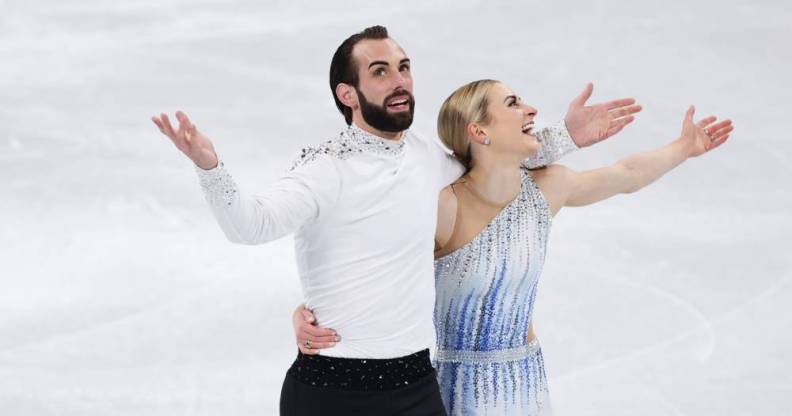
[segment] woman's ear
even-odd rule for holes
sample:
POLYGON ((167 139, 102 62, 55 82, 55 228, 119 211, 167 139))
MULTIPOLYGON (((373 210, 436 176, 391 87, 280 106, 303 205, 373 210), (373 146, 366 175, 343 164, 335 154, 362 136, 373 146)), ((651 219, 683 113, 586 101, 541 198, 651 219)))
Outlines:
POLYGON ((490 140, 485 131, 476 123, 469 123, 467 127, 467 132, 469 137, 471 141, 477 143, 481 145, 490 145, 490 140))
POLYGON ((354 111, 354 110, 358 108, 358 99, 357 94, 355 90, 351 85, 343 83, 339 83, 336 87, 335 92, 337 97, 341 103, 350 108, 354 111))

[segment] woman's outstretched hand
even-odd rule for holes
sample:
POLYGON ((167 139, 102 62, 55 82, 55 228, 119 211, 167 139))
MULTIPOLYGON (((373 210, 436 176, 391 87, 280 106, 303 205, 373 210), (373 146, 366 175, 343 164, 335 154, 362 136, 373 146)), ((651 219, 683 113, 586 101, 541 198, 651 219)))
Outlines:
POLYGON ((691 105, 687 111, 684 118, 682 132, 680 137, 689 147, 688 157, 696 157, 708 152, 720 146, 728 139, 730 134, 734 129, 731 120, 727 119, 716 123, 717 116, 709 116, 702 119, 697 122, 692 121, 695 113, 695 107, 691 105))
POLYGON ((152 120, 162 133, 168 137, 173 142, 175 146, 194 162, 197 166, 205 170, 212 169, 218 165, 218 158, 211 142, 206 136, 202 134, 183 112, 177 110, 176 117, 179 122, 179 129, 174 129, 170 122, 167 114, 163 113, 159 116, 152 117, 152 120))

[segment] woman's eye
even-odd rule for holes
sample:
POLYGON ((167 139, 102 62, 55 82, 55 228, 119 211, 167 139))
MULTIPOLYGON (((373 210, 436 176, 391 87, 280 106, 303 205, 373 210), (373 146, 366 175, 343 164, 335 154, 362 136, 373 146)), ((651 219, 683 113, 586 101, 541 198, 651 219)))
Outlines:
POLYGON ((384 68, 380 68, 380 69, 375 70, 374 74, 378 76, 386 74, 384 68))
POLYGON ((400 69, 402 71, 409 71, 410 69, 411 68, 407 65, 403 65, 400 69))

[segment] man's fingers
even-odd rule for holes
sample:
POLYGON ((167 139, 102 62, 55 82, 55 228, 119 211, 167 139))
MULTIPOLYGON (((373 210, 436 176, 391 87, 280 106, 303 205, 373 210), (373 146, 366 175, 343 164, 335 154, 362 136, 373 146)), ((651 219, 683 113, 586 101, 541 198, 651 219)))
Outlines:
POLYGON ((188 125, 190 124, 190 120, 184 112, 179 110, 175 114, 178 121, 183 124, 188 125))
POLYGON ((575 104, 581 106, 585 105, 586 101, 590 98, 593 92, 593 83, 589 82, 579 96, 575 98, 574 103, 575 104))
POLYGON ((189 144, 191 142, 192 130, 192 125, 189 119, 185 113, 181 111, 176 111, 176 117, 179 122, 179 127, 178 131, 179 137, 183 137, 189 144))
POLYGON ((166 134, 174 140, 177 138, 176 134, 172 125, 171 124, 167 114, 163 113, 161 115, 161 120, 166 134))
POLYGON ((164 126, 160 119, 156 116, 152 116, 151 120, 153 121, 153 122, 164 135, 165 133, 164 126))
POLYGON ((610 137, 616 134, 623 129, 625 125, 621 125, 619 126, 611 127, 606 133, 606 137, 610 137))
POLYGON ((610 110, 635 104, 635 99, 631 98, 622 98, 624 99, 619 99, 608 102, 603 104, 607 110, 610 110))
POLYGON ((620 107, 609 111, 610 115, 615 119, 640 112, 643 108, 639 105, 629 105, 631 106, 620 107))
POLYGON ((610 137, 614 135, 620 131, 627 125, 634 121, 634 116, 626 116, 628 117, 623 117, 615 120, 610 123, 610 126, 605 135, 605 138, 610 137))
POLYGON ((181 111, 176 111, 176 117, 179 122, 179 133, 186 135, 191 134, 191 130, 192 124, 191 122, 185 113, 181 111))
POLYGON ((610 128, 619 127, 623 127, 635 120, 634 119, 634 116, 629 115, 631 116, 622 117, 611 121, 609 129, 610 128))

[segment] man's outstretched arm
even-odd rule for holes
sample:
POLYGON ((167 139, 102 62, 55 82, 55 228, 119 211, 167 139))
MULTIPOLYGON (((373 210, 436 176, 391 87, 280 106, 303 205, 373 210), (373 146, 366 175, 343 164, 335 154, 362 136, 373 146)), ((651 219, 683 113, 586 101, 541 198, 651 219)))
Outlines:
POLYGON ((593 83, 588 83, 580 95, 573 100, 568 107, 568 111, 563 120, 537 132, 536 136, 541 146, 535 157, 527 160, 524 164, 530 168, 545 166, 560 159, 565 155, 579 148, 587 147, 604 140, 616 134, 634 120, 634 115, 643 109, 631 98, 624 98, 591 105, 585 105, 593 92, 593 83))
POLYGON ((224 234, 232 242, 246 244, 259 244, 274 240, 295 231, 304 224, 320 215, 321 211, 328 208, 335 199, 339 184, 334 164, 327 158, 319 158, 293 169, 268 187, 265 191, 250 195, 243 193, 217 156, 210 140, 200 132, 184 113, 177 111, 176 116, 179 121, 179 129, 172 128, 166 114, 151 119, 160 129, 195 165, 205 197, 224 234))

